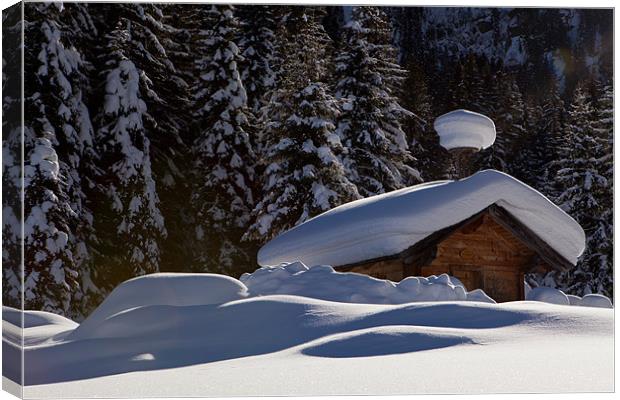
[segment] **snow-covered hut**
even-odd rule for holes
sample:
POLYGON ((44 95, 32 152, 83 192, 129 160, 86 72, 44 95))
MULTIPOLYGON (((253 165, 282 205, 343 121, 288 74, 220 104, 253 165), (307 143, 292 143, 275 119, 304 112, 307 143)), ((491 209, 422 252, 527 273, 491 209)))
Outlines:
POLYGON ((585 246, 585 235, 579 224, 539 192, 509 175, 493 170, 484 170, 462 180, 426 183, 345 204, 317 216, 271 240, 258 252, 258 264, 265 266, 300 260, 307 265, 330 264, 340 271, 349 271, 397 281, 407 276, 427 276, 447 273, 460 279, 468 290, 480 288, 497 301, 524 300, 524 273, 553 270, 566 270, 575 265, 585 246))

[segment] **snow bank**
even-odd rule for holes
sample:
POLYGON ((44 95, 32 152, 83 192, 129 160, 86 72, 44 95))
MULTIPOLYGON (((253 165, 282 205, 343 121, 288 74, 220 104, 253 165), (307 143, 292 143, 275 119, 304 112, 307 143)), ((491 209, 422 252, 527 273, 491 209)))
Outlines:
POLYGON ((524 296, 527 297, 529 292, 532 290, 531 286, 529 285, 527 281, 524 281, 524 296))
POLYGON ((495 303, 480 290, 468 294, 460 280, 445 275, 425 277, 409 277, 397 283, 360 274, 336 272, 331 266, 319 265, 308 268, 301 261, 276 267, 263 267, 250 274, 246 273, 238 280, 227 276, 214 274, 179 274, 163 273, 148 275, 126 281, 117 287, 93 313, 70 335, 70 339, 123 337, 129 334, 136 335, 140 332, 157 331, 165 328, 175 321, 163 321, 158 317, 159 313, 168 311, 172 307, 219 305, 250 297, 273 295, 291 295, 336 302, 366 304, 398 304, 429 301, 471 301, 495 303), (142 309, 143 323, 133 324, 126 318, 133 318, 131 310, 142 309))
POLYGON ((22 312, 21 310, 4 306, 2 308, 2 316, 3 320, 9 322, 15 326, 22 326, 24 329, 49 325, 53 325, 78 326, 75 322, 62 316, 48 312, 27 310, 22 312), (23 317, 23 326, 22 324, 22 315, 23 317))
MULTIPOLYGON (((501 365, 514 371, 514 360, 526 359, 523 371, 540 364, 530 357, 555 345, 559 354, 566 354, 567 340, 558 345, 557 339, 563 335, 571 340, 590 338, 586 344, 573 346, 585 351, 578 354, 571 353, 570 365, 591 355, 591 343, 613 345, 613 311, 597 308, 565 307, 534 302, 514 302, 503 304, 486 304, 479 301, 491 301, 480 289, 467 294, 458 281, 446 275, 423 278, 409 277, 397 283, 352 273, 338 273, 328 266, 307 267, 300 262, 272 268, 263 268, 242 277, 243 283, 232 278, 211 274, 156 274, 130 280, 119 286, 81 326, 48 313, 26 312, 27 329, 20 329, 19 311, 5 308, 3 314, 3 354, 7 361, 4 374, 15 381, 22 375, 17 363, 23 355, 27 368, 26 385, 83 383, 89 394, 75 397, 91 397, 102 392, 91 389, 94 379, 110 379, 105 387, 119 389, 118 378, 133 376, 137 380, 122 389, 124 394, 138 387, 157 388, 160 398, 171 384, 178 396, 179 378, 184 381, 189 368, 197 368, 198 374, 186 382, 212 384, 211 372, 224 370, 230 379, 226 387, 234 387, 240 376, 252 376, 259 371, 271 371, 269 377, 254 384, 269 382, 275 376, 267 364, 253 364, 255 368, 245 369, 250 364, 275 357, 303 358, 301 363, 291 367, 299 371, 316 359, 369 360, 368 371, 403 369, 395 366, 377 369, 377 357, 428 355, 428 360, 409 359, 401 365, 437 365, 437 356, 446 355, 442 366, 471 361, 481 350, 473 348, 456 361, 452 352, 485 344, 481 365, 501 365), (489 363, 488 349, 504 341, 509 346, 498 352, 497 362, 489 363), (230 366, 237 361, 244 367, 231 377, 230 366), (509 348, 519 352, 519 357, 506 357, 509 348), (439 300, 477 300, 472 302, 439 300), (205 367, 214 369, 205 375, 205 367), (157 385, 142 385, 148 381, 157 385), (523 349, 531 352, 524 356, 523 349)), ((598 296, 586 296, 592 304, 602 302, 598 296)), ((531 293, 547 292, 546 299, 557 293, 535 289, 531 293)), ((323 371, 332 364, 320 364, 315 367, 323 371)), ((206 386, 202 386, 193 393, 199 396, 206 386)), ((445 371, 438 371, 439 376, 445 377, 445 371)), ((555 371, 546 365, 544 371, 555 371)))
MULTIPOLYGON (((3 351, 8 349, 8 353, 16 352, 19 354, 21 350, 21 345, 28 346, 39 345, 52 340, 59 340, 75 329, 79 325, 71 320, 61 316, 47 312, 27 310, 23 312, 20 310, 4 306, 2 308, 2 317, 3 321, 2 332, 3 342, 13 343, 17 345, 15 348, 7 349, 3 344, 3 351)), ((19 365, 16 364, 9 367, 19 369, 19 365)))
POLYGON ((309 268, 300 261, 275 267, 263 267, 250 274, 245 274, 239 279, 247 286, 250 296, 255 296, 281 294, 294 295, 332 301, 350 303, 383 304, 399 304, 411 302, 432 301, 480 301, 490 303, 495 302, 480 290, 470 295, 466 291, 462 283, 457 279, 444 274, 439 276, 421 277, 408 277, 397 283, 387 280, 383 280, 360 274, 336 272, 331 266, 323 265, 314 266, 309 268))
MULTIPOLYGON (((416 302, 465 301, 497 303, 480 288, 468 292, 459 280, 446 274, 426 277, 407 277, 398 283, 361 274, 336 272, 330 265, 319 265, 308 267, 303 262, 284 263, 275 267, 262 267, 251 273, 245 273, 239 279, 247 288, 248 297, 272 295, 292 295, 344 303, 377 304, 400 304, 416 302)), ((591 294, 583 297, 567 295, 560 290, 548 287, 530 288, 528 284, 526 284, 525 299, 529 301, 536 301, 560 305, 570 305, 605 308, 613 308, 611 301, 603 295, 591 294)))
POLYGON ((611 300, 605 296, 600 294, 590 294, 586 295, 582 298, 575 295, 568 295, 558 289, 547 287, 538 287, 530 290, 526 295, 526 300, 531 300, 554 304, 565 305, 589 307, 606 308, 613 308, 611 300))
POLYGON ((263 266, 276 265, 288 262, 301 261, 307 265, 327 264, 337 266, 397 254, 436 231, 458 223, 493 204, 503 207, 570 262, 575 263, 585 247, 585 235, 579 224, 539 192, 507 174, 493 170, 484 170, 460 181, 441 181, 422 184, 345 204, 319 215, 276 237, 261 248, 258 254, 258 263, 263 266))
POLYGON ((497 303, 493 299, 486 294, 482 289, 476 289, 467 293, 467 299, 468 301, 472 301, 490 303, 497 303))
POLYGON ((543 302, 552 304, 565 305, 569 305, 570 302, 567 296, 561 291, 553 288, 547 287, 538 287, 532 289, 527 295, 526 300, 530 300, 543 302))
POLYGON ((388 326, 338 334, 330 336, 327 340, 320 340, 302 349, 301 353, 307 355, 318 357, 339 358, 372 357, 431 350, 469 344, 476 344, 472 339, 461 334, 448 333, 428 332, 424 328, 404 326, 388 326))
MULTIPOLYGON (((582 304, 582 298, 578 296, 574 295, 567 295, 567 297, 571 306, 581 306, 582 304)), ((527 295, 526 293, 526 297, 527 299, 527 295)))
POLYGON ((440 145, 449 150, 459 148, 473 148, 477 150, 488 148, 494 143, 496 136, 496 132, 494 122, 489 118, 481 114, 466 110, 460 109, 443 115, 437 118, 434 123, 434 127, 440 138, 440 145))
POLYGON ((104 301, 80 326, 80 330, 88 330, 93 329, 104 320, 124 311, 139 307, 156 306, 183 306, 220 304, 247 297, 247 289, 242 283, 232 277, 216 274, 166 273, 157 273, 131 279, 117 286, 104 301))
POLYGON ((603 295, 597 294, 589 294, 584 296, 581 300, 581 306, 589 307, 606 308, 613 308, 613 306, 610 299, 603 295))
MULTIPOLYGON (((102 320, 100 325, 86 334, 80 325, 73 334, 42 343, 37 327, 24 330, 25 352, 20 352, 20 341, 3 340, 3 353, 9 366, 16 365, 23 354, 27 367, 25 385, 60 384, 54 398, 67 397, 89 398, 94 396, 115 397, 121 394, 139 397, 170 397, 184 387, 194 388, 193 396, 206 395, 217 371, 228 376, 227 380, 218 382, 218 388, 238 387, 237 383, 264 371, 263 379, 255 379, 248 391, 260 394, 264 384, 279 385, 306 380, 281 379, 282 369, 273 370, 267 360, 282 357, 290 361, 299 360, 283 369, 315 377, 317 370, 334 374, 334 368, 370 372, 363 379, 374 382, 378 371, 386 372, 383 379, 394 375, 393 371, 416 365, 427 367, 439 364, 435 379, 445 381, 445 368, 459 364, 458 372, 450 375, 471 383, 473 375, 480 376, 480 366, 490 366, 482 376, 496 373, 499 366, 507 371, 523 373, 543 363, 539 370, 557 378, 567 376, 575 380, 574 365, 587 359, 600 366, 599 354, 592 355, 592 345, 608 352, 613 344, 613 310, 550 305, 534 302, 515 302, 504 304, 491 304, 468 302, 427 302, 398 305, 352 304, 325 301, 296 296, 273 295, 242 299, 222 304, 183 306, 157 305, 131 308, 102 320), (537 360, 552 359, 562 355, 570 355, 566 370, 559 370, 537 360), (89 390, 78 396, 70 396, 67 391, 73 383, 89 390), (311 364, 317 361, 336 358, 353 361, 348 364, 311 364), (152 396, 137 396, 135 388, 153 388, 152 396), (105 379, 104 392, 93 389, 94 379, 105 379), (489 352, 500 343, 507 343, 495 354, 489 352), (190 380, 186 377, 191 368, 196 368, 190 380), (355 368, 364 360, 368 361, 364 368, 355 368), (400 364, 386 363, 392 355, 392 362, 400 360, 400 364), (517 370, 514 363, 524 359, 517 370), (547 353, 551 347, 558 352, 547 353), (461 349, 467 353, 452 353, 461 349), (574 351, 566 352, 567 345, 574 351)), ((19 369, 2 372, 16 381, 20 375, 19 369)), ((312 394, 316 385, 309 384, 304 394, 312 394)), ((524 380, 519 375, 518 383, 522 389, 524 380)), ((382 390, 391 390, 392 382, 382 390)), ((613 359, 604 366, 613 365, 613 359)))

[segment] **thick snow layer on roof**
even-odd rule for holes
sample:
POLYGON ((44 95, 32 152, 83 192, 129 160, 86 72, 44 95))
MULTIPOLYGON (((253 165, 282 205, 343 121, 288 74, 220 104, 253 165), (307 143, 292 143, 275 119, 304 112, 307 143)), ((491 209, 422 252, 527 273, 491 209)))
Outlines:
POLYGON ((336 266, 348 264, 399 253, 438 230, 454 225, 494 204, 502 207, 574 265, 585 247, 585 235, 579 224, 539 192, 509 175, 493 170, 485 170, 458 181, 441 181, 422 184, 345 204, 315 217, 275 238, 262 247, 258 254, 258 263, 263 266, 276 265, 287 262, 301 261, 307 265, 327 264, 336 266))
POLYGON ((460 109, 445 114, 437 118, 434 123, 434 127, 440 138, 440 145, 449 150, 457 148, 473 148, 477 150, 488 148, 494 143, 496 136, 495 126, 492 120, 484 115, 470 111, 460 109))

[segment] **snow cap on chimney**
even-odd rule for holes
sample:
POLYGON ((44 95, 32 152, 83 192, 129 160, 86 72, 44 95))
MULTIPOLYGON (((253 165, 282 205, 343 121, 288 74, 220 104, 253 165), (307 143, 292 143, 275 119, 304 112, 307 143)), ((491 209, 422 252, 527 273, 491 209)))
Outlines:
POLYGON ((440 116, 434 121, 434 127, 440 137, 440 145, 448 150, 459 149, 471 149, 477 151, 488 148, 494 143, 496 136, 496 132, 494 123, 490 118, 478 113, 462 109, 458 109, 440 116))

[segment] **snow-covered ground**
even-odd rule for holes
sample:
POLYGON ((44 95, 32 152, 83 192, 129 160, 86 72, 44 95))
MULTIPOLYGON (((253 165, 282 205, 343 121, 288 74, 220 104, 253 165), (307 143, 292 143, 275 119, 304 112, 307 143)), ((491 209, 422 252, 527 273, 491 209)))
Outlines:
MULTIPOLYGON (((368 394, 613 391, 613 309, 551 304, 533 301, 497 304, 485 302, 450 300, 461 284, 445 276, 401 284, 358 275, 337 273, 325 266, 309 269, 300 263, 258 271, 239 280, 217 275, 161 274, 134 279, 118 287, 82 325, 44 312, 26 312, 25 325, 26 397, 86 397, 368 394), (323 283, 323 298, 339 298, 339 302, 300 296, 312 295, 311 285, 327 279, 337 279, 340 291, 323 283), (269 275, 287 289, 280 290, 299 295, 277 294, 265 284, 269 275), (420 296, 403 297, 401 292, 408 286, 420 296), (355 286, 363 299, 346 296, 355 286), (433 292, 437 301, 420 301, 433 292)), ((3 349, 6 357, 17 359, 19 313, 6 307, 3 311, 3 349)), ((541 298, 555 298, 553 293, 538 291, 541 298)))

